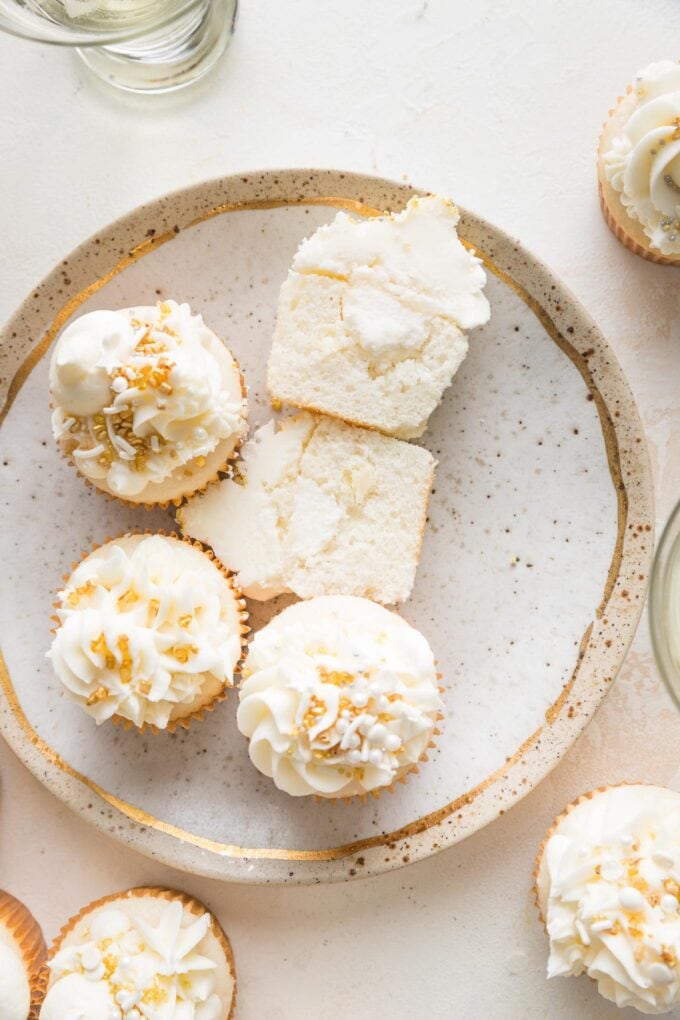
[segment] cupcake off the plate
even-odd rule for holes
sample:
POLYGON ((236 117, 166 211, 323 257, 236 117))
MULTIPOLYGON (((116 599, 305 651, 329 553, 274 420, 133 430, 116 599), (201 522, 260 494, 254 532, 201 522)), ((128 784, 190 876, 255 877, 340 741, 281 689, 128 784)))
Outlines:
POLYGON ((139 888, 101 899, 83 909, 65 925, 49 952, 47 989, 40 1020, 63 1020, 71 1016, 93 1020, 229 1020, 233 1015, 236 999, 236 976, 230 943, 215 917, 198 901, 182 893, 161 888, 139 888))
POLYGON ((89 312, 72 322, 58 338, 50 363, 50 390, 53 406, 52 426, 59 446, 85 478, 101 491, 130 503, 150 505, 181 501, 185 496, 205 487, 235 454, 246 433, 247 406, 239 368, 227 347, 187 305, 165 300, 155 306, 89 312))
POLYGON ((247 629, 244 604, 230 577, 217 562, 198 545, 171 535, 127 534, 94 549, 77 565, 58 594, 54 637, 48 655, 65 692, 99 723, 113 717, 142 729, 172 730, 179 724, 185 726, 223 698, 233 683, 247 629))
POLYGON ((548 977, 586 974, 597 982, 599 993, 621 1007, 631 1006, 648 1015, 665 1014, 680 1005, 680 793, 661 787, 639 784, 626 784, 599 789, 578 799, 555 820, 540 849, 536 867, 537 904, 550 941, 548 977))
POLYGON ((651 261, 671 265, 680 265, 680 62, 665 60, 649 65, 638 73, 632 85, 611 112, 602 132, 598 152, 598 175, 601 203, 606 222, 617 238, 633 252, 651 261))
POLYGON ((244 665, 237 719, 238 728, 249 740, 249 754, 254 765, 280 789, 294 796, 316 795, 323 798, 349 798, 390 788, 416 770, 432 745, 443 710, 434 657, 426 638, 398 615, 366 599, 348 596, 325 596, 294 604, 281 612, 254 636, 244 665))
POLYGON ((0 890, 0 1020, 35 1020, 42 991, 42 969, 46 954, 46 948, 40 927, 26 906, 7 892, 0 890))

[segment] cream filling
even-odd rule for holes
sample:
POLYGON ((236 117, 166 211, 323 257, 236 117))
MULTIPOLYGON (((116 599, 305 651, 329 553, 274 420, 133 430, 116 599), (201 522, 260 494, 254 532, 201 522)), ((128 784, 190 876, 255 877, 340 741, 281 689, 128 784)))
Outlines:
POLYGON ((293 261, 291 273, 331 276, 347 282, 342 311, 344 327, 348 337, 362 350, 365 357, 379 371, 399 360, 414 356, 429 340, 432 317, 439 316, 452 321, 462 331, 487 322, 490 314, 488 301, 483 293, 486 277, 480 260, 466 249, 457 237, 458 210, 452 202, 439 196, 413 197, 401 213, 356 221, 341 211, 332 223, 321 227, 301 245, 293 261))
POLYGON ((78 566, 59 595, 59 625, 48 655, 67 693, 100 723, 116 714, 138 726, 149 723, 163 729, 171 719, 186 713, 207 690, 213 695, 233 683, 234 671, 241 654, 241 624, 237 599, 226 578, 202 551, 182 542, 160 536, 132 537, 112 542, 95 551, 78 566))
POLYGON ((313 794, 328 798, 350 796, 389 786, 418 762, 431 741, 442 706, 433 656, 426 639, 397 615, 365 599, 346 596, 319 597, 287 608, 254 636, 244 669, 237 720, 239 728, 248 738, 251 761, 281 789, 294 796, 313 794))
POLYGON ((66 445, 81 471, 92 480, 102 482, 114 493, 127 497, 137 496, 151 483, 160 484, 186 465, 201 467, 221 441, 233 440, 235 446, 245 434, 246 405, 242 395, 239 371, 228 350, 187 305, 169 301, 155 307, 91 312, 74 321, 59 338, 50 364, 50 387, 55 406, 52 422, 55 437, 66 445))

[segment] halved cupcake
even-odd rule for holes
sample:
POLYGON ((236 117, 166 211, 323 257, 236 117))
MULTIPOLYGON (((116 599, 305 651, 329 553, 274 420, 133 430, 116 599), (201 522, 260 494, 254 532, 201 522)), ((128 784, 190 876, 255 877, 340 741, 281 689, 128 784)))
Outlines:
POLYGON ((101 491, 131 503, 148 505, 174 503, 206 486, 235 454, 247 431, 247 405, 239 367, 228 348, 187 305, 169 301, 150 307, 136 307, 113 311, 100 310, 85 314, 71 323, 58 339, 50 364, 50 390, 53 403, 53 432, 61 448, 83 476, 101 491))
POLYGON ((233 1015, 236 999, 236 976, 230 943, 216 919, 200 902, 180 892, 158 888, 139 888, 98 900, 83 909, 65 925, 49 952, 49 978, 40 1020, 63 1020, 71 1016, 97 1020, 227 1020, 233 1015))
POLYGON ((201 546, 172 535, 127 534, 92 550, 76 567, 58 594, 55 635, 48 655, 67 695, 79 703, 99 723, 113 717, 143 729, 173 730, 178 724, 185 726, 225 697, 241 658, 246 626, 245 605, 228 572, 201 546))

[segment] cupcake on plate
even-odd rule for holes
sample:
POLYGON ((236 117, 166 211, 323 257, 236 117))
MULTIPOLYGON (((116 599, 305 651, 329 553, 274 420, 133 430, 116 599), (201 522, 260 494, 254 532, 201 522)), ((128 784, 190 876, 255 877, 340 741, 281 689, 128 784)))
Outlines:
POLYGON ((57 596, 54 638, 48 655, 67 695, 79 703, 99 724, 112 717, 142 729, 173 730, 213 707, 233 684, 246 630, 245 604, 224 568, 200 546, 172 535, 127 534, 92 550, 76 567, 57 596))
POLYGON ((10 894, 0 890, 0 1019, 5 1020, 34 1020, 37 1016, 37 1008, 41 994, 41 973, 46 954, 46 948, 40 927, 27 908, 10 894))
POLYGON ((555 820, 539 852, 535 873, 537 902, 550 942, 548 977, 587 974, 597 982, 599 993, 621 1007, 631 1006, 649 1015, 664 1014, 680 1004, 680 793, 656 786, 633 784, 605 788, 588 793, 572 804, 555 820))
POLYGON ((228 1020, 233 1014, 236 998, 236 979, 231 945, 215 917, 198 901, 180 892, 157 888, 139 888, 101 899, 87 906, 67 922, 49 952, 47 990, 40 1016, 42 1020, 64 1020, 70 1016, 92 1020, 228 1020))
POLYGON ((249 754, 254 765, 280 789, 294 796, 315 795, 324 798, 347 798, 370 793, 377 795, 416 770, 435 737, 443 706, 433 654, 425 638, 398 615, 366 599, 352 596, 323 596, 289 606, 254 635, 244 666, 237 720, 238 727, 249 740, 249 754))
POLYGON ((114 311, 99 310, 87 313, 70 324, 59 337, 50 362, 50 389, 53 405, 52 430, 62 450, 89 482, 106 493, 131 503, 148 505, 173 503, 206 486, 233 457, 246 434, 247 407, 239 367, 227 347, 187 305, 165 300, 152 307, 136 307, 114 311))
POLYGON ((652 64, 638 73, 633 84, 611 112, 601 135, 598 152, 598 174, 601 203, 606 222, 617 238, 633 252, 651 261, 680 266, 680 63, 667 60, 652 64))

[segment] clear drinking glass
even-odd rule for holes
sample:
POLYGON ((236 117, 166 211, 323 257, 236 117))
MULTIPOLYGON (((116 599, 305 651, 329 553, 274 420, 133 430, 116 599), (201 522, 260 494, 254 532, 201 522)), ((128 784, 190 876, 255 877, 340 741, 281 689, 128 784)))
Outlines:
POLYGON ((205 75, 224 51, 233 33, 238 0, 0 0, 0 28, 15 35, 48 43, 75 47, 87 66, 98 76, 110 84, 133 92, 164 92, 184 87, 205 75))
POLYGON ((680 709, 680 503, 678 503, 663 532, 656 551, 649 596, 649 613, 652 642, 659 670, 672 696, 680 709))

